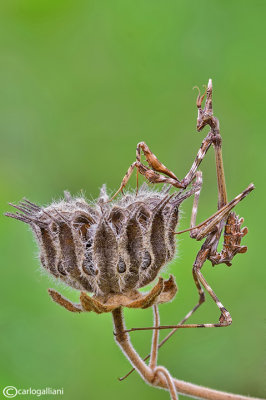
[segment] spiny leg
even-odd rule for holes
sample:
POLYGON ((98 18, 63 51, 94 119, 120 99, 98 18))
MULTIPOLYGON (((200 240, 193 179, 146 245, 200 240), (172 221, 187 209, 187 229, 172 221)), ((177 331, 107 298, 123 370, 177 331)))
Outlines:
POLYGON ((226 190, 225 177, 223 165, 222 150, 222 141, 220 133, 219 122, 217 118, 213 116, 212 99, 212 81, 213 80, 209 79, 207 90, 203 96, 198 95, 197 102, 198 113, 197 124, 197 129, 199 132, 207 125, 209 125, 211 129, 210 133, 212 134, 213 138, 212 142, 214 149, 215 153, 216 171, 217 175, 218 195, 218 209, 225 205, 227 202, 227 194, 226 190), (206 92, 206 100, 204 109, 202 109, 202 103, 205 96, 206 92))
POLYGON ((123 179, 119 188, 109 201, 110 202, 121 192, 122 192, 134 170, 134 168, 137 168, 137 172, 143 175, 149 182, 154 184, 157 183, 162 183, 169 184, 175 187, 180 188, 184 188, 184 186, 177 180, 170 177, 167 177, 156 172, 143 165, 143 164, 138 161, 132 163, 129 168, 123 179))
MULTIPOLYGON (((170 183, 174 186, 182 188, 186 188, 193 180, 195 177, 196 172, 200 164, 207 152, 209 148, 213 142, 213 135, 211 131, 205 138, 202 143, 195 159, 193 163, 191 168, 184 178, 180 182, 177 178, 176 175, 160 162, 157 157, 153 154, 145 142, 138 143, 137 147, 136 156, 137 162, 141 163, 141 150, 142 150, 147 161, 152 170, 166 175, 176 181, 176 184, 170 183)), ((201 97, 203 101, 205 95, 201 97)))
POLYGON ((116 196, 121 192, 123 192, 123 189, 126 185, 129 179, 132 174, 134 169, 136 166, 136 162, 135 162, 131 164, 126 173, 123 179, 122 180, 121 184, 118 190, 117 191, 108 201, 109 202, 113 201, 116 196))
MULTIPOLYGON (((194 263, 192 273, 193 271, 193 276, 200 298, 203 296, 203 302, 204 300, 204 293, 201 286, 203 286, 210 295, 214 301, 221 312, 221 315, 219 319, 219 323, 209 324, 199 324, 194 327, 218 327, 227 326, 232 323, 232 319, 230 314, 220 301, 215 293, 201 273, 201 269, 207 258, 209 258, 209 252, 210 252, 208 244, 208 237, 198 254, 194 263)), ((186 326, 189 327, 189 325, 186 326)))
POLYGON ((210 287, 205 279, 202 274, 200 270, 202 266, 198 265, 195 261, 195 263, 193 267, 193 274, 195 273, 196 277, 197 277, 199 282, 200 282, 210 295, 214 301, 221 312, 221 315, 219 319, 219 323, 212 324, 202 324, 207 327, 212 327, 211 325, 215 327, 223 326, 227 326, 231 324, 232 323, 232 319, 230 314, 220 301, 211 287, 210 287))
MULTIPOLYGON (((123 179, 119 188, 117 191, 109 201, 112 201, 123 189, 126 185, 135 167, 136 167, 138 172, 145 176, 146 179, 151 183, 164 183, 169 184, 177 188, 186 188, 193 180, 197 169, 204 157, 207 151, 212 143, 212 135, 208 134, 202 143, 195 160, 189 172, 184 179, 180 182, 171 171, 166 168, 149 149, 148 153, 148 146, 143 142, 140 143, 142 147, 146 152, 145 157, 148 163, 152 169, 150 169, 145 166, 138 160, 132 164, 130 166, 126 174, 123 179), (157 172, 163 172, 166 176, 160 174, 157 172), (146 154, 150 154, 147 159, 146 154)), ((138 156, 139 160, 141 158, 138 156)))
POLYGON ((153 154, 145 142, 138 142, 136 150, 136 165, 137 169, 136 184, 136 196, 138 192, 138 178, 139 172, 143 174, 151 183, 156 183, 163 182, 171 184, 179 188, 183 187, 180 182, 172 171, 171 171, 159 161, 157 157, 153 154), (148 170, 141 162, 141 149, 151 169, 152 170, 148 170), (168 179, 163 176, 159 174, 153 173, 153 171, 159 172, 164 174, 171 179, 168 179))
MULTIPOLYGON (((212 232, 213 232, 219 223, 227 219, 229 214, 232 209, 250 193, 254 189, 254 185, 250 184, 247 188, 232 200, 219 209, 218 211, 201 223, 195 227, 194 221, 195 213, 197 212, 197 208, 192 211, 191 228, 176 232, 176 234, 181 234, 190 231, 190 236, 198 241, 201 240, 207 236, 212 232)), ((237 225, 243 222, 243 220, 234 218, 234 223, 230 225, 237 225)), ((246 228, 245 227, 245 232, 247 233, 246 228)))
POLYGON ((199 198, 201 190, 202 184, 202 172, 200 171, 198 171, 195 176, 195 181, 194 185, 197 186, 199 186, 199 190, 195 192, 194 197, 192 210, 191 217, 190 228, 194 228, 196 224, 196 220, 198 208, 199 198))
POLYGON ((145 142, 140 142, 137 146, 137 161, 131 164, 127 172, 122 180, 121 184, 119 188, 109 201, 112 201, 123 189, 126 185, 129 179, 133 172, 134 168, 137 168, 137 187, 138 185, 138 173, 141 173, 151 183, 164 183, 169 184, 177 188, 185 188, 193 181, 197 169, 204 157, 212 143, 213 139, 213 136, 210 132, 203 141, 195 159, 190 170, 182 181, 178 180, 174 173, 164 166, 150 150, 145 142), (148 168, 141 163, 140 152, 142 148, 145 157, 151 169, 148 168), (162 173, 166 175, 166 176, 160 174, 162 173))
MULTIPOLYGON (((171 171, 159 161, 155 155, 151 152, 149 148, 145 142, 141 142, 137 144, 136 153, 136 159, 137 163, 141 164, 141 150, 142 150, 146 159, 146 160, 151 168, 151 169, 165 174, 171 178, 179 182, 177 178, 173 172, 171 171)), ((139 170, 137 167, 136 186, 136 196, 138 192, 138 180, 139 170)))
POLYGON ((141 163, 141 150, 142 150, 147 162, 151 168, 152 169, 157 172, 162 173, 180 183, 180 182, 173 172, 171 171, 159 161, 157 157, 153 154, 145 142, 141 142, 137 144, 136 154, 136 158, 137 162, 141 163))

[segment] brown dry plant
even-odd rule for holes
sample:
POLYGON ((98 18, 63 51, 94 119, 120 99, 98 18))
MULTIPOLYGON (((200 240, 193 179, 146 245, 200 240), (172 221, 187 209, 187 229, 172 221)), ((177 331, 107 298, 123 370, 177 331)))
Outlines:
POLYGON ((246 252, 247 247, 241 245, 242 237, 247 234, 247 227, 241 228, 242 220, 231 210, 255 188, 251 183, 246 189, 232 200, 228 201, 227 196, 222 156, 222 143, 218 119, 213 116, 212 101, 212 83, 210 79, 205 93, 197 97, 198 116, 197 121, 197 130, 201 131, 206 125, 211 129, 203 141, 191 168, 183 179, 179 180, 174 173, 161 163, 144 142, 137 144, 136 161, 131 164, 117 192, 109 199, 104 185, 101 190, 99 198, 93 203, 89 203, 83 198, 74 198, 66 191, 64 200, 45 207, 41 207, 25 199, 17 205, 10 204, 21 212, 5 213, 8 216, 29 224, 35 234, 40 250, 40 260, 43 267, 56 278, 61 280, 67 285, 80 291, 80 303, 73 303, 54 290, 49 288, 49 294, 54 301, 71 312, 94 312, 98 314, 112 312, 115 340, 130 362, 133 368, 122 380, 135 370, 148 384, 168 390, 172 400, 178 399, 178 393, 203 399, 222 400, 243 400, 249 397, 217 391, 175 379, 165 367, 156 365, 158 349, 180 328, 193 328, 224 327, 230 325, 232 321, 229 311, 225 308, 203 276, 201 270, 206 260, 211 261, 212 266, 223 263, 230 266, 235 254, 246 252), (172 274, 168 280, 159 277, 161 269, 174 258, 176 243, 175 236, 188 231, 191 237, 199 241, 205 239, 193 265, 193 277, 199 296, 198 302, 179 324, 160 326, 158 305, 172 301, 177 291, 175 280, 172 274), (202 185, 202 173, 197 169, 210 147, 214 148, 216 164, 218 191, 218 211, 197 226, 196 221, 199 197, 202 185), (123 317, 123 307, 134 308, 143 308, 153 307, 154 317, 154 325, 150 327, 126 329, 123 317), (205 291, 209 293, 220 311, 219 322, 204 324, 186 324, 189 318, 205 300, 205 291), (153 335, 150 354, 143 360, 131 344, 129 333, 133 331, 153 329, 153 335), (176 232, 180 204, 190 196, 194 196, 190 228, 184 231, 176 232), (124 192, 125 187, 135 168, 137 172, 137 192, 124 192), (138 174, 142 174, 151 184, 164 183, 162 190, 153 190, 146 184, 138 187, 138 174), (138 290, 159 278, 150 292, 144 294, 138 290), (172 329, 170 333, 159 344, 159 332, 163 329, 172 329), (222 233, 224 237, 223 249, 219 253, 217 249, 222 233), (148 165, 141 163, 141 153, 143 153, 148 165), (170 194, 171 187, 179 189, 170 194), (201 106, 206 95, 205 108, 201 106), (116 197, 122 191, 123 197, 116 197), (144 363, 150 357, 149 364, 144 363))

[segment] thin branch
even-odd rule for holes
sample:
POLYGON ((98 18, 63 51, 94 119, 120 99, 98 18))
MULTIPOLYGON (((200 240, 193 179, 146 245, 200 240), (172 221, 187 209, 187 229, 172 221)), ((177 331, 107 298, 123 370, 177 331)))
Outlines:
MULTIPOLYGON (((185 323, 190 317, 199 307, 201 303, 198 303, 183 319, 177 324, 180 325, 181 325, 185 323)), ((158 351, 170 338, 179 328, 174 328, 170 333, 166 335, 164 339, 160 342, 158 346, 158 351)), ((127 378, 131 373, 135 371, 135 368, 132 368, 127 374, 120 378, 119 377, 119 381, 121 381, 127 378)), ((144 361, 145 361, 150 358, 151 354, 150 352, 143 360, 144 361)), ((156 330, 155 331, 156 333, 156 330)))
MULTIPOLYGON (((154 330, 153 335, 152 343, 151 356, 149 366, 152 370, 153 369, 155 368, 157 364, 158 348, 159 332, 158 330, 154 330)), ((154 320, 154 326, 157 327, 160 325, 160 321, 158 307, 159 306, 155 305, 153 306, 154 320)))
MULTIPOLYGON (((160 374, 156 373, 156 368, 153 370, 148 366, 144 362, 131 344, 129 334, 125 332, 126 329, 123 318, 122 308, 121 307, 112 311, 115 332, 115 336, 117 343, 129 360, 131 364, 138 372, 143 379, 147 383, 155 387, 159 387, 169 391, 171 387, 164 374, 160 374)), ((178 393, 200 399, 213 400, 261 400, 263 399, 249 397, 215 390, 180 380, 171 377, 171 382, 173 382, 178 393)))

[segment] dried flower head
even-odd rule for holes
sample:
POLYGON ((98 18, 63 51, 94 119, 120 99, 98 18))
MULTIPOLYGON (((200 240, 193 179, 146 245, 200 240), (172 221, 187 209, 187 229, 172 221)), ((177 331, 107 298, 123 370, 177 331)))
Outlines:
MULTIPOLYGON (((178 193, 173 195, 168 194, 170 187, 165 187, 160 191, 151 190, 145 183, 137 193, 128 193, 117 201, 109 202, 105 186, 101 189, 100 196, 94 204, 88 204, 84 198, 72 198, 68 192, 65 193, 65 200, 50 205, 44 208, 25 200, 18 205, 10 204, 22 212, 13 214, 7 213, 6 215, 29 224, 35 234, 40 250, 40 259, 42 266, 56 278, 60 279, 68 285, 76 289, 94 294, 94 300, 101 302, 103 312, 110 311, 116 307, 122 305, 129 307, 146 307, 171 300, 177 291, 173 276, 165 283, 161 277, 158 283, 147 296, 140 294, 137 290, 154 281, 160 271, 175 255, 175 229, 178 222, 178 208, 182 201, 195 192, 196 187, 186 192, 182 190, 178 193)), ((58 300, 58 293, 50 290, 53 300, 58 300)), ((89 297, 83 293, 83 304, 87 298, 89 297)))

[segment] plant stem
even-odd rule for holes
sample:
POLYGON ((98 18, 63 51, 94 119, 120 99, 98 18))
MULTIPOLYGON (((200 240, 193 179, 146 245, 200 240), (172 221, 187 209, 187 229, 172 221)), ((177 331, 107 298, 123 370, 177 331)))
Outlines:
MULTIPOLYGON (((155 374, 153 369, 146 365, 134 348, 130 341, 129 334, 125 332, 126 329, 123 318, 122 308, 121 307, 112 311, 115 333, 116 342, 129 360, 131 364, 138 372, 145 382, 153 386, 162 388, 169 390, 167 382, 163 374, 155 374)), ((173 378, 172 380, 178 393, 200 399, 213 400, 262 400, 262 399, 250 397, 219 391, 194 384, 173 378)))

